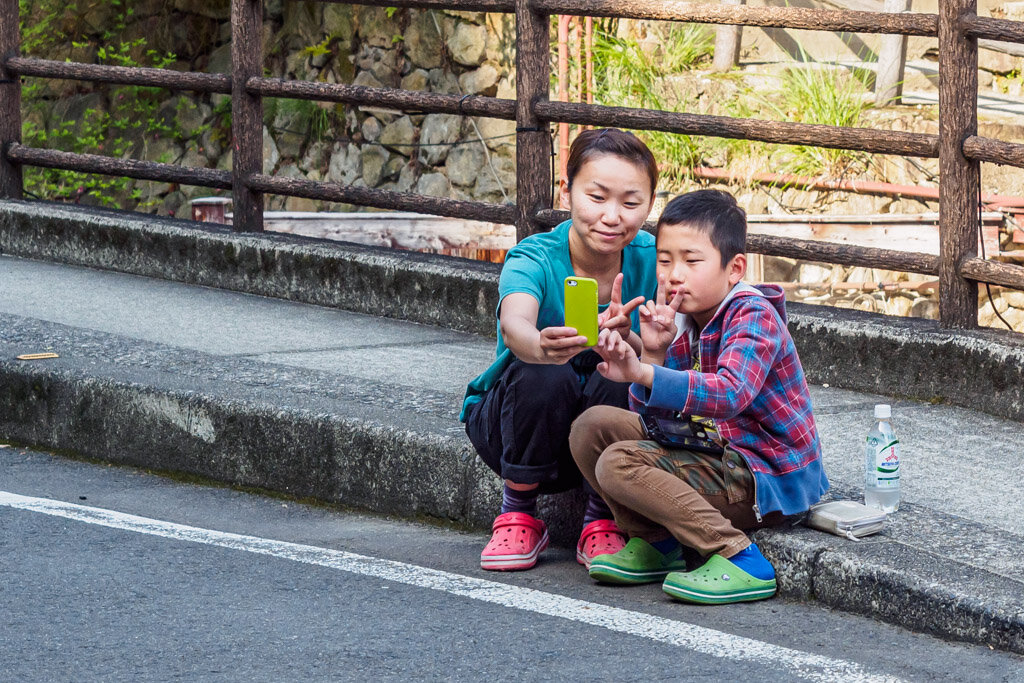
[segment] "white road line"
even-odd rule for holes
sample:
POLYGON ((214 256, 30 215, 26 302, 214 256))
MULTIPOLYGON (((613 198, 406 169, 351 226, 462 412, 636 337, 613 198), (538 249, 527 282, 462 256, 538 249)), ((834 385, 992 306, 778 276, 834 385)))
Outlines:
POLYGON ((807 680, 856 682, 893 681, 893 677, 870 674, 855 663, 812 654, 665 618, 540 591, 337 550, 199 528, 108 510, 0 491, 0 505, 16 509, 36 512, 106 527, 271 556, 443 592, 503 606, 566 619, 685 648, 698 653, 721 658, 754 662, 807 680))

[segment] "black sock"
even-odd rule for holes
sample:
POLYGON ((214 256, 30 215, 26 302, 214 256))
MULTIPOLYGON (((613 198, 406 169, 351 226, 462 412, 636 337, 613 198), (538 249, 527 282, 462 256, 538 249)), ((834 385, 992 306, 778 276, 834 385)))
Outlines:
POLYGON ((521 491, 510 488, 506 483, 503 490, 503 500, 501 508, 501 513, 516 512, 523 513, 535 516, 537 504, 538 490, 536 487, 530 490, 521 491))
POLYGON ((598 519, 614 519, 610 509, 602 498, 589 485, 585 484, 584 489, 588 495, 587 503, 584 514, 584 526, 598 519))

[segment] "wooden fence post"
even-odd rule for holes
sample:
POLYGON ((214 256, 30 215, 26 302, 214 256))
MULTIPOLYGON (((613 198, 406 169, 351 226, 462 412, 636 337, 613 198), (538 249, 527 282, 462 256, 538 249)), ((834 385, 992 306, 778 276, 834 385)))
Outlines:
POLYGON ((237 231, 263 231, 263 194, 249 190, 245 180, 251 175, 262 173, 263 127, 262 97, 247 93, 246 84, 249 78, 262 76, 262 30, 263 0, 232 0, 232 111, 233 167, 232 187, 233 199, 233 228, 237 231))
POLYGON ((534 215, 538 210, 551 208, 552 177, 551 172, 551 138, 548 124, 541 121, 534 112, 534 104, 548 99, 550 75, 549 14, 535 13, 529 6, 528 0, 516 0, 516 123, 517 199, 518 215, 516 225, 517 241, 543 230, 543 226, 535 220, 534 215))
POLYGON ((23 188, 21 166, 7 160, 6 151, 9 145, 21 142, 21 89, 20 78, 6 69, 6 59, 19 56, 20 33, 19 4, 18 0, 0 0, 0 198, 21 199, 23 188))
POLYGON ((963 153, 964 139, 977 133, 978 53, 977 40, 964 35, 962 19, 976 14, 976 0, 939 0, 939 70, 942 75, 939 85, 939 136, 940 180, 939 190, 940 262, 940 322, 943 327, 963 329, 977 327, 978 284, 964 278, 960 272, 960 265, 965 259, 977 256, 980 179, 980 164, 965 157, 963 153))
MULTIPOLYGON (((722 25, 715 28, 715 38, 712 71, 722 73, 728 72, 738 64, 742 39, 742 26, 722 25)), ((721 0, 722 5, 745 5, 745 0, 721 0)))
MULTIPOLYGON (((883 35, 880 40, 880 46, 877 63, 875 82, 875 104, 882 106, 901 103, 908 37, 903 35, 883 35)), ((911 0, 884 0, 884 11, 896 13, 909 11, 911 7, 911 0)))

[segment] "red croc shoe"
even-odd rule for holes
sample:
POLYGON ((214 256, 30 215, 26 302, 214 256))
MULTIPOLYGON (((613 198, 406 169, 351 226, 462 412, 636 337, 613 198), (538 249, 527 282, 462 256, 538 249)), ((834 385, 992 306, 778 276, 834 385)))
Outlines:
POLYGON ((536 564, 539 553, 547 547, 549 542, 548 532, 544 523, 528 514, 515 512, 500 514, 493 522, 491 538, 481 555, 481 568, 487 570, 509 571, 530 569, 536 564))
POLYGON ((576 555, 577 561, 589 570, 591 562, 598 555, 617 553, 624 548, 627 540, 626 534, 619 529, 613 520, 601 519, 587 524, 582 531, 578 542, 576 555))

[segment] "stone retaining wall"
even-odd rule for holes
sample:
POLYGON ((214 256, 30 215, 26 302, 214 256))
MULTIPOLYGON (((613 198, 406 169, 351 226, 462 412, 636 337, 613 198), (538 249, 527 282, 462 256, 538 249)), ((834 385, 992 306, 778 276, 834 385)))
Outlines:
MULTIPOLYGON (((267 0, 263 33, 265 73, 272 77, 446 93, 514 97, 514 19, 512 15, 354 6, 322 2, 267 0)), ((264 100, 264 171, 275 175, 498 203, 515 200, 514 122, 440 114, 408 114, 388 109, 268 98, 264 100)), ((115 27, 116 14, 104 3, 78 14, 69 10, 68 42, 30 56, 88 62, 108 62, 97 55, 109 42, 144 40, 129 51, 136 62, 147 66, 146 49, 178 57, 168 68, 228 74, 231 70, 230 1, 175 0, 167 3, 141 2, 122 27, 115 27)), ((172 95, 159 106, 153 120, 165 129, 145 125, 127 130, 134 158, 197 167, 231 169, 230 104, 227 95, 172 95)), ((41 109, 26 108, 26 120, 39 129, 52 130, 64 122, 110 114, 115 117, 126 93, 110 86, 61 81, 42 81, 41 109)), ((113 196, 116 206, 170 215, 186 213, 189 199, 216 193, 206 188, 139 181, 113 196)), ((268 210, 311 211, 329 206, 308 199, 267 196, 268 210)), ((84 204, 99 204, 100 196, 70 196, 84 204)), ((352 208, 330 204, 333 210, 352 208)))

